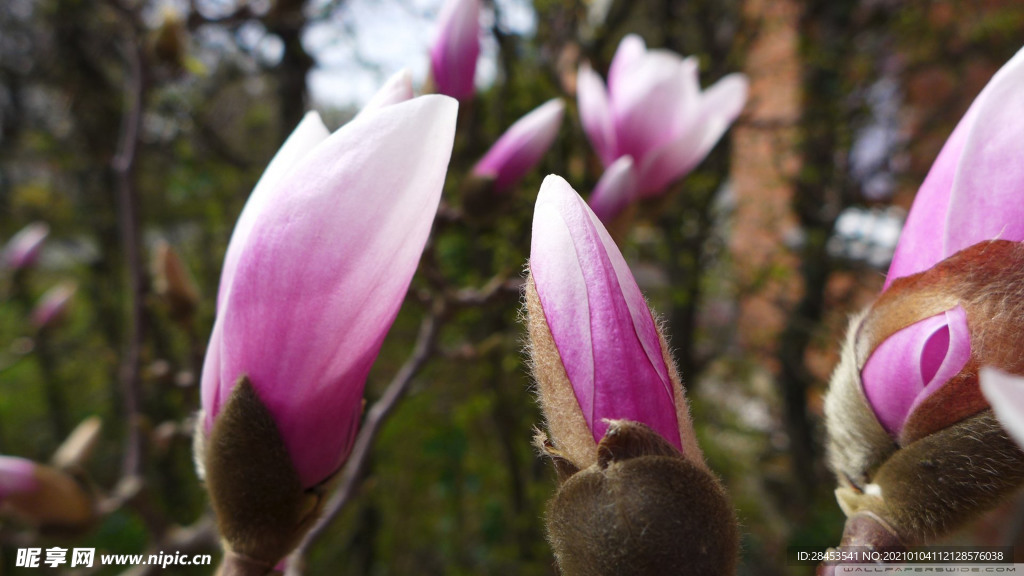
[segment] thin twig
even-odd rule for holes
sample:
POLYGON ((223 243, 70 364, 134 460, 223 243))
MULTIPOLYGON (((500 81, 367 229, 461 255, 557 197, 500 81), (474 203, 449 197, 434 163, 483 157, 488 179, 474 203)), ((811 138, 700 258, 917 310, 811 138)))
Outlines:
POLYGON ((518 296, 522 289, 525 280, 520 277, 508 278, 509 272, 501 272, 495 276, 482 287, 477 289, 471 288, 464 288, 454 291, 450 300, 455 304, 462 306, 470 306, 479 307, 487 304, 501 296, 514 295, 518 296))
POLYGON ((404 395, 415 376, 433 354, 445 309, 445 301, 439 298, 435 300, 432 308, 422 320, 417 338, 412 352, 388 385, 380 399, 370 408, 344 468, 337 488, 326 504, 322 516, 289 558, 286 575, 297 576, 303 573, 304 557, 306 552, 340 513, 356 493, 362 480, 371 450, 383 423, 404 395))
POLYGON ((139 229, 136 212, 136 196, 133 179, 142 113, 144 84, 140 43, 132 40, 126 52, 128 66, 125 93, 125 106, 117 153, 112 161, 112 169, 116 175, 120 232, 125 254, 125 264, 128 277, 130 307, 127 340, 119 371, 125 421, 128 431, 122 467, 122 475, 126 477, 138 476, 141 466, 141 434, 138 427, 139 397, 139 362, 141 343, 143 336, 143 309, 144 297, 143 270, 139 240, 139 229))

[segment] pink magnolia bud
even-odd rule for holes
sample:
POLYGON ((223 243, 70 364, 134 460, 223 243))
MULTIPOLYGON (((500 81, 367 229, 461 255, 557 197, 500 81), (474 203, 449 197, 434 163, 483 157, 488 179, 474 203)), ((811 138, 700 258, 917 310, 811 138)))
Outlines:
POLYGON ((882 293, 870 307, 852 320, 842 358, 833 376, 825 406, 830 462, 841 482, 836 495, 849 518, 869 512, 891 529, 895 538, 909 545, 944 534, 988 509, 1024 482, 1024 456, 995 421, 978 383, 979 367, 990 366, 1017 376, 1024 375, 1024 362, 1019 335, 1024 329, 1024 302, 1019 295, 1024 279, 1024 166, 1024 122, 1017 112, 1024 108, 1024 54, 1022 50, 993 77, 951 135, 917 194, 901 237, 882 293))
POLYGON ((8 456, 0 456, 0 502, 4 501, 9 495, 33 491, 38 489, 38 482, 34 476, 35 463, 27 459, 8 456))
POLYGON ((47 327, 62 318, 77 289, 77 284, 70 282, 65 282, 52 287, 42 295, 32 312, 31 317, 32 323, 39 329, 47 327))
MULTIPOLYGON (((626 419, 646 424, 676 448, 698 460, 702 458, 694 436, 685 399, 663 351, 662 339, 650 310, 623 257, 601 222, 567 182, 556 176, 548 176, 542 185, 535 208, 530 264, 531 276, 546 325, 550 331, 560 364, 555 370, 563 370, 576 400, 576 409, 586 422, 592 450, 605 434, 611 420, 626 419)), ((594 459, 580 457, 580 465, 594 459)))
POLYGON ((37 259, 45 240, 49 233, 49 227, 46 223, 37 222, 28 225, 9 239, 3 251, 3 260, 7 267, 17 270, 33 265, 37 259))
POLYGON ((526 304, 533 370, 551 439, 539 434, 536 445, 553 461, 562 484, 548 507, 547 531, 562 573, 568 576, 623 574, 652 575, 687 573, 734 574, 738 543, 735 515, 718 480, 708 471, 697 443, 683 392, 665 341, 625 261, 599 219, 563 179, 552 175, 545 178, 536 203, 526 304))
POLYGON ((467 100, 473 96, 475 71, 480 51, 480 27, 479 20, 481 5, 479 0, 446 0, 438 17, 438 29, 430 54, 432 77, 439 93, 461 100, 467 100))
POLYGON ((308 115, 271 162, 239 218, 226 255, 215 322, 202 375, 203 435, 198 451, 224 538, 233 551, 273 566, 295 544, 315 507, 313 492, 339 469, 351 450, 360 419, 365 379, 397 314, 422 254, 439 202, 454 137, 457 101, 433 94, 365 111, 329 137, 317 115, 308 115))
MULTIPOLYGON (((450 155, 456 106, 449 98, 421 97, 358 118, 302 155, 278 179, 272 173, 281 157, 290 155, 294 140, 290 139, 263 176, 274 179, 265 197, 260 197, 262 179, 240 219, 227 253, 237 256, 226 261, 221 286, 222 297, 202 383, 208 429, 239 378, 246 375, 276 419, 304 485, 315 485, 337 469, 350 448, 361 408, 362 384, 404 297, 430 229, 450 155)), ((306 123, 320 120, 307 118, 291 138, 303 137, 306 123)))
MULTIPOLYGON (((1020 53, 995 75, 962 119, 944 147, 918 193, 899 241, 884 289, 891 290, 897 280, 928 271, 938 263, 975 244, 990 240, 1024 241, 1024 170, 1018 160, 1024 152, 1024 123, 1015 112, 1024 104, 1024 53, 1020 53)), ((884 340, 872 353, 862 371, 864 392, 887 432, 899 436, 910 415, 932 395, 963 370, 972 354, 972 333, 977 334, 979 319, 970 318, 958 301, 947 310, 911 324, 884 340)))
POLYGON ((92 496, 79 481, 63 470, 43 465, 21 458, 0 455, 0 512, 11 513, 30 525, 51 528, 76 529, 88 527, 95 518, 95 510, 92 496))
POLYGON ((552 99, 527 114, 514 123, 494 144, 473 169, 474 176, 494 179, 494 193, 501 193, 508 190, 538 163, 554 142, 561 124, 565 106, 561 99, 552 99))
POLYGON ((581 122, 592 145, 606 167, 622 156, 632 156, 637 174, 637 194, 641 197, 655 196, 663 192, 667 186, 692 170, 710 151, 742 110, 747 98, 748 82, 743 74, 730 74, 705 91, 700 91, 696 58, 684 58, 668 50, 648 50, 640 36, 630 34, 623 38, 613 59, 608 75, 608 86, 585 62, 578 71, 577 93, 581 122))

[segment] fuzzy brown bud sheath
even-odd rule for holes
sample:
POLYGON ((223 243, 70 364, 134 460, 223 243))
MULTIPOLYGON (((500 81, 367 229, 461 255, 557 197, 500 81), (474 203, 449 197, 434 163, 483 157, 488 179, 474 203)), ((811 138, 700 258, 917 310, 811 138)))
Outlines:
POLYGON ((849 518, 866 511, 876 516, 896 540, 908 545, 918 544, 950 531, 992 507, 1024 482, 1024 454, 997 423, 978 387, 978 367, 987 364, 1012 373, 1024 375, 1024 361, 1018 347, 1018 336, 1024 328, 1024 300, 1017 295, 1024 284, 1024 245, 1014 242, 994 241, 978 244, 953 255, 927 271, 898 280, 864 313, 853 320, 840 365, 834 374, 826 402, 829 459, 841 482, 836 497, 849 518), (863 391, 861 372, 867 357, 889 336, 953 306, 963 309, 970 341, 970 355, 959 371, 914 405, 898 435, 891 435, 880 422, 863 391))
POLYGON ((295 547, 317 517, 321 508, 324 486, 320 485, 304 489, 274 419, 244 376, 236 386, 207 436, 201 425, 197 427, 197 455, 226 549, 225 574, 266 574, 295 547), (253 572, 253 566, 262 567, 262 572, 253 572))
POLYGON ((156 246, 153 263, 154 291, 165 300, 172 318, 181 322, 185 322, 191 319, 200 302, 199 291, 194 279, 176 250, 166 242, 161 242, 156 246))
POLYGON ((547 511, 548 536, 564 575, 733 574, 738 551, 738 531, 734 514, 722 486, 706 465, 696 441, 683 391, 665 341, 621 254, 596 216, 562 179, 549 175, 540 192, 535 213, 530 275, 526 289, 526 313, 533 370, 550 437, 539 433, 535 444, 553 461, 561 484, 547 511))
POLYGON ((1024 104, 1024 53, 1020 52, 997 72, 956 127, 919 190, 903 230, 880 297, 852 321, 840 363, 833 376, 825 405, 830 463, 840 481, 836 497, 849 518, 846 537, 870 545, 869 539, 898 541, 905 545, 919 544, 954 530, 999 502, 1024 483, 1024 455, 995 419, 979 386, 979 368, 987 365, 1012 375, 1024 375, 1024 356, 1020 336, 1024 328, 1024 174, 1019 160, 1024 152, 1024 122, 1018 112, 1024 104))

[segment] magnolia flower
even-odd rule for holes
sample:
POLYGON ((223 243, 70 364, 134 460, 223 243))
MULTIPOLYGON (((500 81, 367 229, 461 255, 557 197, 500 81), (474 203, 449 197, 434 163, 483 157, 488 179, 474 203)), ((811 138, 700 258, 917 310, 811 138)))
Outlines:
POLYGON ((603 438, 611 420, 625 419, 645 423, 676 448, 700 458, 682 390, 675 383, 663 351, 660 333, 644 298, 619 250, 600 221, 565 181, 556 175, 545 178, 536 202, 530 264, 531 277, 551 335, 594 446, 603 438))
POLYGON ((49 289, 42 295, 32 311, 31 318, 33 324, 40 329, 50 325, 57 320, 62 317, 77 289, 77 284, 70 282, 64 282, 49 289))
POLYGON ((34 264, 37 259, 45 240, 49 233, 49 227, 46 223, 36 222, 29 225, 22 229, 9 239, 3 251, 3 261, 10 269, 19 270, 34 264))
POLYGON ((829 438, 829 460, 841 483, 836 495, 848 519, 844 541, 852 546, 894 541, 908 546, 944 534, 992 506, 1024 482, 1024 456, 997 423, 979 387, 978 372, 981 365, 1024 376, 1024 361, 1019 336, 1024 327, 1024 300, 1019 297, 1024 281, 1024 144, 1024 122, 1018 112, 1024 108, 1024 54, 1022 50, 993 77, 951 135, 919 191, 903 231, 882 293, 868 309, 852 320, 842 359, 834 374, 825 407, 829 438))
POLYGON ((703 574, 732 573, 738 540, 734 516, 723 489, 707 468, 697 444, 685 397, 664 339, 624 259, 599 219, 563 179, 548 175, 537 198, 526 300, 533 367, 551 439, 538 438, 540 450, 552 458, 563 484, 548 509, 548 533, 563 575, 620 574, 624 565, 637 575, 677 573, 684 569, 703 574))
POLYGON ((446 0, 438 17, 438 31, 430 53, 432 77, 439 93, 463 100, 471 98, 474 92, 474 79, 477 62, 480 51, 480 31, 479 18, 481 5, 479 0, 446 0))
MULTIPOLYGON (((897 280, 930 270, 938 263, 966 248, 988 240, 1006 240, 1017 242, 1024 240, 1024 172, 1019 160, 1024 154, 1024 122, 1017 117, 1017 104, 1024 104, 1024 54, 1019 54, 994 77, 955 129, 918 192, 897 246, 884 289, 889 290, 897 280)), ((880 421, 889 433, 898 436, 912 413, 964 369, 972 355, 970 320, 962 302, 952 302, 947 309, 903 328, 880 343, 868 359, 861 373, 865 393, 880 421)), ((980 410, 985 406, 980 402, 974 407, 980 410)))
POLYGON ((639 197, 651 197, 659 194, 670 184, 686 174, 707 155, 742 109, 747 97, 747 80, 743 74, 729 74, 705 91, 699 89, 697 61, 694 57, 683 59, 678 54, 665 50, 647 50, 644 42, 638 35, 627 35, 620 43, 609 70, 607 87, 586 62, 579 69, 577 80, 577 98, 582 125, 596 152, 606 167, 625 155, 632 157, 637 180, 636 192, 639 197))
POLYGON ((315 485, 337 469, 350 447, 361 406, 362 385, 386 333, 398 311, 421 254, 438 203, 450 153, 456 108, 452 101, 437 97, 423 97, 364 115, 318 143, 311 135, 327 135, 316 113, 308 115, 271 163, 243 212, 230 244, 221 282, 221 301, 203 377, 203 399, 208 430, 240 376, 247 376, 276 419, 304 485, 315 485))
POLYGON ((240 215, 226 254, 218 299, 218 310, 203 370, 201 438, 198 453, 224 537, 233 551, 274 564, 295 545, 292 532, 311 512, 303 492, 316 489, 337 471, 349 454, 361 416, 364 381, 403 300, 423 250, 438 205, 453 143, 457 103, 446 96, 430 95, 365 111, 330 136, 315 112, 306 116, 271 162, 240 215))
POLYGON ((560 99, 552 99, 527 114, 514 123, 496 142, 472 170, 473 176, 494 179, 494 192, 500 193, 509 189, 531 169, 538 163, 551 146, 557 136, 564 112, 564 102, 560 99))
POLYGON ((32 461, 22 458, 7 456, 0 456, 0 504, 10 495, 38 490, 38 482, 34 474, 35 465, 32 461))
POLYGON ((87 527, 95 519, 95 512, 91 496, 82 484, 63 470, 39 464, 23 458, 0 455, 0 512, 13 514, 31 525, 52 528, 75 529, 87 527))

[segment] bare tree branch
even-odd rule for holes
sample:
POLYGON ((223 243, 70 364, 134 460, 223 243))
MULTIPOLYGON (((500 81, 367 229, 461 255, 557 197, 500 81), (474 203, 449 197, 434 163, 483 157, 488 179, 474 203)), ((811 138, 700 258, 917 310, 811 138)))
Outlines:
MULTIPOLYGON (((140 378, 139 367, 140 350, 144 331, 144 278, 137 217, 137 196, 133 180, 142 114, 145 88, 142 47, 135 37, 129 39, 125 54, 127 61, 124 110, 117 152, 111 163, 116 178, 120 234, 124 250, 126 272, 128 277, 130 306, 127 337, 119 371, 125 420, 128 431, 121 473, 127 477, 139 475, 141 470, 141 439, 138 420, 140 406, 139 391, 140 378)), ((134 29, 134 22, 129 26, 134 29)))

